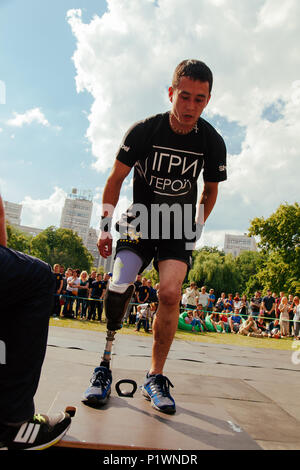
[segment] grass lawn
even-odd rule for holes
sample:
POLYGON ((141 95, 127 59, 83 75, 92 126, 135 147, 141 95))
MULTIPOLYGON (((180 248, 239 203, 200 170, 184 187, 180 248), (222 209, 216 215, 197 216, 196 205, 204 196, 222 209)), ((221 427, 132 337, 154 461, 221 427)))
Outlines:
MULTIPOLYGON (((191 333, 187 331, 177 330, 175 337, 175 340, 182 341, 193 341, 205 343, 222 344, 244 347, 261 348, 292 351, 293 338, 283 338, 279 339, 271 338, 261 338, 249 337, 236 334, 222 334, 210 332, 202 333, 191 333)), ((50 318, 50 326, 73 328, 81 329, 91 331, 106 332, 106 324, 95 321, 90 321, 75 319, 59 318, 50 318)), ((139 333, 134 331, 135 327, 134 325, 125 325, 118 333, 119 334, 146 336, 151 336, 151 333, 145 333, 142 327, 139 333)))

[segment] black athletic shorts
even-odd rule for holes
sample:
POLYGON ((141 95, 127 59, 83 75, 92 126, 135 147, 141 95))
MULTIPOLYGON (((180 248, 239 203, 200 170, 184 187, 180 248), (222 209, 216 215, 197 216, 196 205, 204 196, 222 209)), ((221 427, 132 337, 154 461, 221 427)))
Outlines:
POLYGON ((192 250, 186 250, 186 239, 164 240, 155 240, 138 238, 134 239, 128 237, 126 238, 120 238, 117 243, 116 248, 116 254, 121 250, 127 249, 132 251, 140 256, 143 261, 143 264, 138 274, 142 273, 152 260, 155 268, 158 272, 158 262, 164 260, 173 259, 181 261, 186 263, 189 271, 192 264, 192 250))

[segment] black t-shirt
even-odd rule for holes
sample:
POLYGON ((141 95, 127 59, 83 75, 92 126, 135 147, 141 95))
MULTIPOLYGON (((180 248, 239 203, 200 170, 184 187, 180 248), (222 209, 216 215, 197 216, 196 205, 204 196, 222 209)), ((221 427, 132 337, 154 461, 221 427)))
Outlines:
POLYGON ((140 302, 145 300, 148 293, 150 294, 150 288, 148 286, 144 286, 142 285, 138 288, 137 293, 138 291, 138 298, 139 302, 140 302))
POLYGON ((268 311, 270 311, 274 303, 276 302, 274 297, 270 296, 266 296, 264 297, 263 297, 262 301, 263 301, 265 306, 268 311))
POLYGON ((103 282, 104 281, 97 281, 97 280, 92 282, 92 288, 91 297, 96 298, 100 298, 103 292, 104 289, 105 291, 105 286, 103 282))
POLYGON ((63 279, 63 275, 59 273, 54 273, 56 285, 55 286, 55 292, 57 292, 60 287, 61 281, 63 279))
POLYGON ((258 313, 260 311, 260 307, 262 300, 259 296, 259 298, 255 297, 252 297, 251 300, 251 302, 255 305, 251 305, 251 307, 252 311, 258 313))
MULTIPOLYGON (((130 167, 134 166, 133 187, 133 204, 141 204, 147 208, 149 216, 148 225, 153 221, 154 214, 151 218, 151 206, 164 204, 171 206, 175 203, 182 208, 187 204, 192 214, 190 218, 194 222, 197 199, 197 180, 202 169, 204 182, 220 182, 227 179, 226 166, 226 147, 223 139, 218 133, 208 122, 199 117, 196 127, 188 135, 180 135, 173 132, 169 123, 169 112, 153 116, 137 123, 131 127, 125 136, 116 157, 121 162, 130 167)), ((121 226, 132 221, 140 215, 131 205, 120 222, 121 226)), ((173 217, 177 224, 177 215, 173 217)))

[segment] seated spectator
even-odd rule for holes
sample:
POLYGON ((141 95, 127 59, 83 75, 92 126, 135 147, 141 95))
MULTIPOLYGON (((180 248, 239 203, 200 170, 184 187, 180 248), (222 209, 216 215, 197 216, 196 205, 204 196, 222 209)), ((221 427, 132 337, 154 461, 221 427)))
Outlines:
POLYGON ((239 329, 239 334, 251 336, 261 336, 261 330, 258 328, 256 323, 253 317, 250 315, 242 324, 239 329))
POLYGON ((226 293, 222 292, 220 297, 218 299, 215 305, 215 308, 216 306, 218 312, 222 312, 225 308, 226 293))
POLYGON ((259 291, 256 291, 254 297, 251 298, 250 305, 251 313, 253 317, 258 317, 260 310, 262 299, 261 299, 259 291))
POLYGON ((293 298, 294 308, 293 310, 294 314, 293 320, 294 324, 294 338, 295 340, 299 340, 300 338, 300 305, 299 298, 300 297, 296 296, 293 298))
POLYGON ((233 313, 229 319, 229 324, 231 333, 238 333, 240 326, 242 322, 242 319, 239 313, 239 309, 235 309, 233 313))
POLYGON ((194 309, 196 306, 198 302, 199 292, 197 286, 195 282, 191 282, 190 285, 190 287, 186 288, 185 293, 186 304, 186 308, 190 309, 194 309))
POLYGON ((217 329, 217 325, 221 326, 222 332, 223 333, 227 332, 225 330, 224 322, 220 319, 220 315, 215 309, 212 314, 209 315, 209 318, 216 332, 219 333, 220 331, 221 330, 217 329))
POLYGON ((185 318, 185 323, 189 324, 193 327, 192 328, 193 333, 195 330, 195 326, 198 326, 201 332, 201 324, 200 320, 197 315, 196 310, 190 310, 187 312, 187 316, 185 318))
POLYGON ((205 317, 206 315, 203 309, 203 308, 202 304, 198 304, 196 308, 197 315, 199 319, 204 330, 204 331, 208 331, 205 321, 205 317))
POLYGON ((269 337, 279 338, 281 337, 280 332, 280 325, 279 320, 280 319, 276 318, 271 322, 270 322, 268 326, 267 331, 269 337))
POLYGON ((143 325, 144 329, 144 330, 147 334, 149 331, 149 319, 151 314, 150 313, 150 304, 148 303, 143 303, 145 304, 138 305, 137 308, 137 320, 135 332, 140 330, 141 325, 143 325))
POLYGON ((267 336, 267 326, 266 322, 264 318, 264 311, 262 310, 256 322, 257 326, 261 331, 262 336, 267 336))
POLYGON ((286 296, 282 297, 281 302, 279 306, 280 318, 279 316, 280 322, 280 328, 281 336, 288 336, 289 334, 289 309, 288 300, 286 296))
POLYGON ((229 321, 228 321, 231 315, 229 311, 229 309, 224 309, 220 314, 220 320, 224 322, 228 327, 229 329, 229 321))

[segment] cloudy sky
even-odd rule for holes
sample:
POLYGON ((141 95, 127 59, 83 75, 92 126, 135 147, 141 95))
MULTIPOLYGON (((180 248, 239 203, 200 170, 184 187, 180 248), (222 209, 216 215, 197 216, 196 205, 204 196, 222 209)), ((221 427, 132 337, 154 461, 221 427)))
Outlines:
MULTIPOLYGON (((300 0, 170 0, 51 0, 0 0, 0 182, 2 197, 6 200, 23 204, 22 224, 43 228, 53 224, 58 226, 64 199, 73 187, 94 192, 93 226, 97 229, 102 191, 123 135, 132 123, 147 116, 171 109, 167 94, 174 68, 184 58, 196 58, 204 61, 213 69, 214 81, 212 97, 203 117, 213 124, 224 137, 228 152, 228 182, 221 183, 217 204, 206 225, 202 244, 223 247, 224 233, 245 233, 253 216, 268 216, 283 202, 293 203, 299 199, 300 121, 300 0)), ((131 173, 123 186, 120 203, 124 208, 131 198, 131 173)), ((203 184, 200 177, 199 192, 203 184)))

